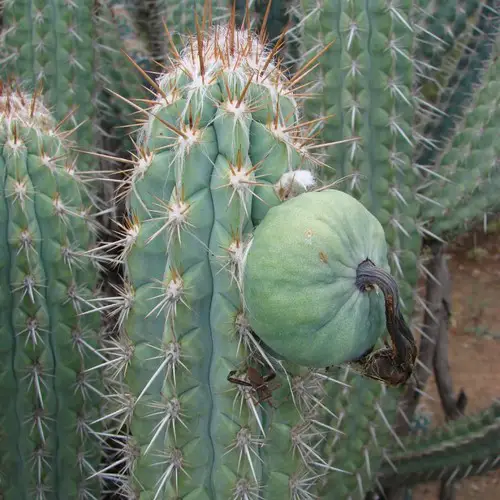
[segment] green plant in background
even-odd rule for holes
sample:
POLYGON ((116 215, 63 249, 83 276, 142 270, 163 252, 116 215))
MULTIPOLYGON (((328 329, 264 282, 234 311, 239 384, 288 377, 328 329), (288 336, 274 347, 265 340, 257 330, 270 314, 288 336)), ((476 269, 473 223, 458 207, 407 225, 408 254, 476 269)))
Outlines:
MULTIPOLYGON (((143 30, 146 34, 151 54, 155 61, 168 65, 168 59, 172 46, 182 46, 187 36, 195 34, 197 30, 196 22, 200 23, 200 28, 204 18, 207 23, 215 22, 220 23, 228 20, 231 9, 229 3, 224 0, 215 0, 208 2, 201 0, 185 0, 181 2, 173 0, 128 0, 128 4, 132 3, 137 12, 138 19, 143 30), (165 31, 165 25, 170 30, 167 37, 165 31)), ((153 71, 162 71, 157 65, 153 71)))
POLYGON ((413 196, 419 179, 412 167, 413 142, 412 127, 414 112, 412 93, 415 73, 412 60, 414 37, 411 16, 411 1, 393 2, 378 1, 368 2, 326 0, 318 3, 305 0, 303 4, 302 49, 305 59, 331 43, 330 47, 318 60, 318 67, 308 75, 307 81, 315 82, 307 90, 318 95, 305 103, 306 116, 310 119, 327 116, 321 131, 321 138, 328 144, 354 137, 360 139, 340 146, 333 145, 324 149, 326 154, 324 176, 328 178, 348 178, 339 186, 359 199, 378 219, 384 228, 389 246, 389 262, 398 280, 406 315, 411 312, 417 278, 416 263, 421 246, 416 224, 418 206, 413 196))
POLYGON ((116 97, 115 92, 126 98, 133 97, 137 99, 148 97, 143 87, 146 82, 144 77, 126 58, 125 54, 137 65, 142 68, 150 69, 150 56, 146 44, 138 30, 135 19, 133 15, 135 11, 126 3, 108 0, 100 2, 95 24, 98 41, 98 48, 96 52, 99 58, 99 69, 97 73, 97 79, 100 89, 97 107, 102 135, 109 139, 101 144, 108 150, 120 149, 123 155, 134 146, 127 137, 131 131, 126 127, 129 123, 130 109, 124 104, 123 100, 116 97), (110 139, 115 140, 109 145, 110 139))
POLYGON ((479 0, 450 0, 439 2, 431 2, 420 0, 414 3, 414 15, 419 33, 419 40, 415 50, 416 60, 419 70, 419 83, 426 87, 423 91, 429 101, 439 98, 439 94, 447 87, 449 79, 453 76, 457 60, 462 54, 463 48, 475 34, 476 28, 484 3, 479 0))
POLYGON ((472 227, 489 211, 497 211, 500 206, 498 195, 500 187, 500 172, 498 160, 500 156, 497 134, 500 123, 500 60, 498 60, 498 46, 494 46, 493 55, 494 59, 484 73, 481 83, 476 90, 471 103, 465 108, 464 117, 456 126, 454 136, 435 160, 434 169, 440 176, 421 189, 426 198, 435 202, 424 204, 421 215, 429 221, 428 228, 435 234, 451 237, 472 227))
POLYGON ((95 310, 98 273, 88 253, 95 243, 95 224, 85 203, 85 184, 79 180, 77 166, 71 154, 68 135, 48 112, 40 95, 29 95, 0 81, 0 217, 2 232, 0 247, 0 387, 5 398, 0 409, 0 497, 6 500, 24 500, 54 498, 98 498, 101 490, 98 477, 90 478, 99 468, 102 457, 101 438, 92 423, 99 418, 103 393, 98 367, 105 358, 99 351, 100 316, 95 310))
POLYGON ((88 76, 96 72, 96 60, 93 41, 95 39, 94 6, 93 0, 80 0, 76 2, 24 0, 6 0, 3 7, 3 23, 4 27, 2 49, 4 63, 1 72, 4 79, 14 76, 26 87, 33 90, 42 84, 49 104, 53 109, 52 111, 57 121, 67 117, 72 127, 80 125, 75 132, 75 138, 82 147, 91 148, 95 143, 94 123, 98 117, 94 103, 97 97, 96 79, 88 76))
MULTIPOLYGON (((422 140, 424 146, 428 143, 437 147, 425 147, 423 151, 417 151, 417 161, 426 165, 430 165, 439 150, 446 146, 458 123, 463 116, 474 93, 475 87, 481 83, 484 71, 493 59, 492 53, 499 28, 498 2, 494 0, 486 0, 479 3, 473 15, 468 18, 466 28, 462 35, 463 39, 452 46, 453 50, 443 62, 443 66, 436 69, 429 75, 420 72, 419 85, 421 97, 420 103, 422 107, 421 120, 417 122, 417 132, 423 135, 422 140)), ((474 2, 467 2, 467 6, 474 9, 474 2)), ((460 12, 469 12, 465 6, 460 12)))
POLYGON ((484 474, 494 468, 498 468, 500 457, 498 447, 498 437, 500 430, 500 400, 494 400, 491 406, 475 415, 469 416, 449 423, 445 426, 429 431, 417 437, 404 438, 405 452, 397 451, 391 454, 391 463, 387 462, 380 469, 378 473, 379 479, 383 484, 391 486, 400 485, 409 486, 428 481, 439 479, 447 481, 464 477, 484 474))
MULTIPOLYGON (((43 88, 47 103, 56 120, 65 120, 64 130, 75 128, 74 137, 80 149, 91 150, 106 148, 110 145, 106 140, 112 132, 121 141, 124 135, 117 126, 123 125, 123 103, 111 97, 105 89, 111 87, 125 94, 132 91, 136 98, 143 97, 137 71, 130 71, 130 65, 124 64, 120 49, 126 48, 133 54, 145 57, 138 41, 134 44, 133 37, 125 37, 123 26, 127 19, 122 9, 107 0, 77 0, 69 2, 62 0, 3 0, 2 23, 0 54, 2 62, 0 75, 4 80, 15 78, 23 87, 33 92, 43 88), (124 40, 120 40, 117 19, 126 20, 119 23, 124 40)), ((96 170, 100 166, 95 157, 85 156, 80 161, 82 170, 96 170)), ((119 148, 120 144, 113 144, 113 149, 119 148)))

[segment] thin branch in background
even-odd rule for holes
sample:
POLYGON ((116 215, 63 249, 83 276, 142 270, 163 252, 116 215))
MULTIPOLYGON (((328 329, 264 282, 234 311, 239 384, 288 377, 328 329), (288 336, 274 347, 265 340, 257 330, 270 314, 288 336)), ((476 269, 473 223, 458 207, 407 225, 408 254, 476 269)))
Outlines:
MULTIPOLYGON (((435 348, 433 363, 436 384, 440 397, 446 420, 453 420, 463 416, 467 400, 465 392, 461 389, 457 398, 454 397, 453 387, 451 375, 449 368, 448 352, 449 348, 449 329, 451 314, 451 295, 452 289, 451 282, 451 278, 446 258, 443 257, 441 283, 442 295, 441 308, 439 318, 439 322, 438 341, 435 348)), ((454 500, 456 497, 456 481, 441 480, 439 500, 454 500)))

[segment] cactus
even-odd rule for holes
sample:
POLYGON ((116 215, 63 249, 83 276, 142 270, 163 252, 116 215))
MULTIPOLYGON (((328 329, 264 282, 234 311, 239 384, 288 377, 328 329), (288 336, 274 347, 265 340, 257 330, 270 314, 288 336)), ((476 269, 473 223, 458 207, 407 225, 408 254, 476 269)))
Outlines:
MULTIPOLYGON (((119 49, 130 50, 132 57, 142 52, 142 58, 148 57, 137 43, 135 47, 125 33, 121 40, 119 30, 123 25, 112 16, 127 20, 126 12, 110 0, 77 0, 70 2, 59 0, 48 2, 41 0, 3 0, 3 28, 0 38, 0 54, 2 62, 0 77, 7 79, 15 77, 24 88, 36 93, 43 87, 47 102, 56 120, 66 119, 63 125, 65 130, 75 128, 74 137, 80 148, 90 150, 102 147, 102 136, 108 134, 110 119, 112 126, 121 125, 122 103, 118 104, 107 92, 106 88, 113 87, 125 93, 127 87, 118 85, 120 81, 127 81, 135 97, 142 97, 139 86, 140 80, 135 73, 129 71, 129 65, 123 64, 124 58, 119 49)), ((81 170, 95 170, 100 166, 95 157, 85 156, 80 161, 81 170)))
POLYGON ((328 178, 346 179, 338 186, 358 198, 378 219, 384 228, 389 246, 389 261, 401 291, 403 305, 407 316, 411 314, 415 284, 417 279, 416 265, 420 244, 416 221, 418 210, 412 191, 417 184, 418 176, 410 167, 413 148, 412 126, 414 107, 411 94, 414 81, 412 54, 414 40, 410 1, 388 3, 383 1, 368 2, 325 0, 318 2, 302 0, 303 21, 300 26, 303 58, 323 50, 316 69, 308 75, 308 92, 314 93, 315 97, 306 102, 306 116, 311 119, 326 115, 320 136, 327 144, 357 138, 342 146, 333 145, 325 149, 325 162, 330 168, 323 171, 328 178))
POLYGON ((396 447, 404 449, 403 445, 391 426, 396 413, 398 390, 360 377, 352 373, 341 374, 342 369, 338 368, 332 372, 331 376, 342 381, 346 386, 330 388, 329 395, 331 399, 327 400, 332 411, 337 416, 327 423, 338 430, 333 439, 325 441, 323 454, 328 457, 328 462, 334 467, 348 470, 352 474, 339 477, 331 474, 325 478, 319 490, 318 498, 364 499, 367 493, 377 485, 376 473, 386 461, 389 451, 396 447), (331 394, 334 389, 338 394, 331 394))
POLYGON ((500 6, 496 0, 487 0, 479 6, 479 11, 472 26, 470 35, 461 51, 458 46, 444 68, 437 69, 426 77, 429 81, 421 88, 421 119, 417 126, 417 133, 422 136, 423 150, 417 150, 416 163, 428 165, 433 162, 438 152, 445 147, 468 106, 473 95, 475 87, 479 86, 485 68, 491 60, 495 39, 500 28, 500 6), (438 90, 431 90, 437 85, 442 85, 438 90))
POLYGON ((445 87, 438 100, 441 114, 425 121, 424 138, 432 147, 426 147, 417 155, 416 162, 425 172, 418 193, 421 202, 421 217, 426 227, 425 232, 432 238, 449 238, 469 229, 483 219, 485 227, 488 214, 499 210, 495 192, 499 184, 498 162, 499 152, 494 140, 498 101, 498 90, 495 80, 498 69, 498 56, 500 20, 499 3, 489 0, 483 4, 468 45, 464 49, 449 81, 450 87, 445 87))
POLYGON ((96 29, 99 45, 97 53, 99 58, 96 75, 99 82, 99 86, 103 91, 99 94, 98 109, 101 128, 105 130, 103 136, 111 135, 118 141, 113 149, 120 148, 124 152, 130 150, 133 146, 128 137, 129 130, 125 128, 129 123, 130 107, 124 103, 122 99, 116 97, 116 93, 126 98, 144 99, 148 97, 143 87, 147 80, 133 66, 141 68, 148 65, 149 54, 143 40, 139 38, 139 34, 129 11, 121 3, 100 1, 98 12, 95 17, 96 29))
MULTIPOLYGON (((32 98, 4 87, 0 97, 0 166, 5 169, 1 223, 6 233, 1 271, 0 300, 1 330, 8 340, 0 343, 0 384, 8 401, 0 411, 0 498, 103 498, 102 481, 109 480, 110 492, 141 499, 180 498, 362 498, 377 483, 408 484, 453 463, 465 471, 487 458, 475 445, 495 435, 490 417, 415 441, 398 436, 393 428, 399 391, 355 374, 351 368, 367 368, 359 359, 348 366, 313 370, 284 361, 257 338, 251 328, 242 293, 242 264, 251 235, 272 207, 314 186, 314 177, 344 179, 335 186, 354 195, 381 221, 390 247, 389 260, 403 294, 406 317, 412 313, 421 235, 452 236, 495 206, 498 183, 497 151, 494 141, 498 98, 496 61, 490 66, 498 23, 497 0, 430 3, 420 0, 415 10, 410 1, 304 0, 292 6, 294 43, 300 42, 305 66, 292 72, 273 59, 277 52, 261 43, 277 34, 263 22, 258 38, 231 26, 206 28, 230 12, 220 1, 177 5, 165 0, 51 0, 0 0, 2 74, 19 76, 36 95, 32 98), (127 199, 127 212, 114 256, 101 259, 125 265, 125 282, 103 307, 92 297, 97 277, 88 257, 96 254, 90 220, 80 207, 89 199, 69 158, 52 152, 69 150, 66 128, 75 130, 79 149, 124 149, 119 127, 124 124, 125 104, 141 114, 143 126, 132 161, 134 167, 115 200, 127 199), (136 64, 146 68, 146 44, 169 70, 156 80, 132 72, 122 47, 136 64), (115 325, 101 353, 97 309, 109 310, 115 325), (40 79, 58 124, 50 119, 33 86, 40 79), (318 90, 323 91, 306 102, 306 119, 300 119, 299 97, 318 90), (446 25, 441 43, 429 44, 429 32, 446 25), (61 193, 51 212, 37 208, 48 204, 55 188, 61 193), (28 133, 27 154, 12 150, 28 133), (171 47, 170 37, 188 45, 179 53, 171 47), (155 97, 142 100, 145 80, 155 97), (445 114, 429 121, 431 105, 445 114), (330 147, 313 143, 317 131, 330 147), (111 427, 101 435, 98 427, 106 419, 111 427), (443 151, 421 149, 437 142, 443 151), (440 457, 428 466, 420 457, 440 457), (45 170, 46 151, 55 159, 45 170), (465 466, 469 449, 476 458, 465 466), (447 144, 448 133, 456 130, 456 136, 447 144), (400 476, 393 474, 391 464, 397 464, 400 476), (163 19, 172 31, 164 34, 163 19), (311 154, 326 151, 326 159, 311 154)), ((270 24, 286 3, 275 0, 272 5, 251 1, 270 24)), ((82 170, 97 166, 88 156, 82 170)))
POLYGON ((225 0, 185 0, 181 2, 173 0, 132 0, 138 9, 143 26, 143 30, 146 34, 154 59, 164 64, 168 62, 168 56, 171 51, 171 43, 179 47, 184 36, 196 33, 196 22, 201 23, 205 19, 207 23, 228 21, 230 10, 225 0), (171 32, 169 36, 165 36, 165 24, 171 32))
POLYGON ((97 271, 87 253, 95 243, 94 224, 84 203, 85 185, 79 181, 75 163, 71 156, 68 135, 48 112, 39 95, 31 96, 0 82, 0 157, 1 183, 0 225, 2 229, 0 269, 0 388, 5 398, 0 410, 0 497, 6 500, 68 498, 99 498, 100 484, 98 477, 90 478, 99 468, 102 453, 97 430, 90 423, 98 419, 102 392, 98 367, 104 357, 98 352, 100 317, 95 311, 97 271))
MULTIPOLYGON (((315 145, 306 139, 308 124, 301 124, 294 87, 299 78, 288 80, 273 60, 276 51, 266 51, 256 35, 235 27, 234 17, 230 24, 199 31, 180 53, 175 49, 173 66, 153 84, 158 97, 138 140, 136 162, 124 187, 129 217, 123 224, 120 255, 125 265, 126 282, 117 297, 110 298, 120 337, 109 345, 115 354, 108 367, 116 389, 108 414, 116 420, 117 440, 126 442, 116 463, 121 475, 120 489, 127 498, 307 498, 319 488, 320 477, 342 467, 332 467, 316 449, 336 428, 324 422, 336 417, 326 405, 328 374, 280 360, 252 334, 242 293, 242 264, 252 228, 261 222, 270 208, 314 185, 315 145), (128 431, 128 439, 117 431, 128 431)), ((112 464, 102 474, 115 470, 112 464)), ((305 73, 312 62, 297 73, 305 73)))
MULTIPOLYGON (((75 138, 81 147, 91 148, 95 140, 93 123, 96 119, 96 109, 94 105, 97 94, 95 79, 91 75, 95 74, 96 64, 93 43, 95 36, 95 27, 93 17, 93 0, 77 0, 70 3, 59 0, 50 3, 40 0, 6 0, 4 8, 4 22, 3 45, 0 49, 4 54, 4 62, 0 76, 5 79, 15 75, 25 87, 34 90, 43 85, 46 98, 56 119, 61 120, 65 117, 69 118, 68 125, 73 127, 80 125, 75 133, 75 138)), ((94 162, 86 158, 90 168, 94 162)))
MULTIPOLYGON (((415 23, 420 34, 415 51, 417 63, 421 71, 421 82, 427 77, 434 79, 437 71, 439 76, 437 80, 446 82, 446 75, 450 76, 446 66, 453 66, 454 54, 462 52, 461 46, 466 45, 472 34, 483 3, 479 0, 450 0, 437 3, 421 0, 416 3, 415 23)), ((436 80, 433 84, 438 85, 436 80)))
POLYGON ((474 94, 472 103, 468 107, 451 140, 434 164, 433 170, 440 175, 432 177, 419 189, 423 197, 434 202, 423 204, 422 215, 427 221, 429 230, 434 234, 450 237, 469 228, 482 219, 487 211, 500 209, 497 193, 500 187, 500 171, 498 165, 500 151, 496 137, 500 120, 500 87, 498 81, 500 73, 500 61, 497 57, 500 45, 498 41, 493 52, 495 59, 485 71, 480 86, 474 94))
POLYGON ((444 428, 440 427, 426 432, 417 437, 411 436, 404 439, 405 450, 401 452, 390 452, 390 461, 379 470, 379 479, 381 483, 389 486, 402 485, 409 486, 434 479, 451 480, 483 474, 500 466, 500 400, 495 400, 490 407, 476 414, 449 422, 444 428))
MULTIPOLYGON (((349 373, 343 390, 332 384, 323 388, 320 380, 336 380, 342 375, 313 372, 286 363, 284 371, 271 352, 253 341, 238 289, 242 251, 252 230, 277 201, 275 193, 269 200, 269 167, 276 154, 275 138, 261 135, 262 124, 272 124, 276 115, 287 124, 281 98, 279 108, 266 109, 272 99, 260 98, 249 125, 240 127, 243 119, 228 120, 228 109, 215 97, 202 77, 209 74, 210 38, 201 35, 191 40, 185 53, 174 52, 174 70, 157 81, 158 102, 142 134, 136 162, 126 189, 130 213, 121 240, 127 280, 114 302, 121 336, 112 348, 118 353, 113 363, 117 403, 108 412, 117 417, 117 429, 128 429, 129 437, 116 437, 125 444, 118 462, 121 491, 128 497, 166 498, 186 495, 202 498, 304 498, 335 493, 340 498, 364 494, 373 487, 374 473, 381 466, 393 441, 404 447, 392 427, 396 415, 396 391, 349 373), (248 411, 234 393, 243 393, 261 403, 271 397, 277 408, 271 415, 250 405, 248 411), (210 312, 218 313, 209 340, 202 340, 210 296, 210 312), (245 186, 247 160, 245 146, 251 163, 259 165, 249 183, 256 186, 253 195, 245 186), (209 172, 197 176, 194 186, 189 172, 205 163, 209 172), (217 424, 222 416, 231 415, 227 424, 217 424), (306 412, 303 426, 297 407, 306 412), (242 407, 236 420, 235 402, 242 407), (213 237, 208 233, 212 223, 216 230, 213 237), (211 179, 210 190, 201 187, 211 179), (348 472, 339 477, 333 470, 348 472), (223 157, 233 165, 223 166, 223 157), (238 352, 238 343, 248 350, 238 352), (206 200, 213 196, 213 208, 206 200), (208 425, 212 435, 202 431, 208 425)), ((329 91, 323 94, 323 103, 313 100, 307 112, 314 119, 337 112, 334 120, 323 127, 324 138, 333 144, 352 134, 362 135, 363 143, 329 149, 329 163, 339 166, 339 176, 350 176, 352 191, 383 222, 391 247, 390 256, 406 297, 407 315, 411 310, 420 242, 417 221, 419 209, 414 192, 419 175, 410 169, 414 143, 412 133, 413 42, 409 5, 341 3, 325 2, 326 13, 338 15, 340 44, 320 54, 318 62, 329 91), (376 67, 385 72, 384 88, 363 73, 376 67), (361 183, 361 172, 369 179, 366 193, 361 183), (368 38, 363 22, 370 24, 371 34, 368 38)), ((324 42, 331 41, 331 19, 320 9, 308 16, 311 53, 317 49, 317 23, 324 22, 324 42)), ((232 77, 227 76, 218 90, 225 98, 254 98, 254 83, 242 79, 236 91, 232 77)), ((281 147, 288 157, 281 170, 274 169, 271 179, 278 193, 286 193, 286 175, 278 182, 298 154, 290 144, 281 147)), ((240 39, 218 35, 221 55, 240 39)), ((315 59, 291 79, 301 86, 315 59)), ((238 59, 238 70, 245 64, 238 59)))

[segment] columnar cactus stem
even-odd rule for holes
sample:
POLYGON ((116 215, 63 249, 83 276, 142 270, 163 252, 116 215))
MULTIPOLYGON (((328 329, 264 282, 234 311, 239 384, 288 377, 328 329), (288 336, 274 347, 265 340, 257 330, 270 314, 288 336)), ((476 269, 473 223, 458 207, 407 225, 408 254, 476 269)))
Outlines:
MULTIPOLYGON (((434 169, 438 169, 439 176, 432 176, 426 184, 422 186, 420 193, 425 200, 433 200, 433 203, 423 203, 422 216, 433 234, 451 236, 467 227, 471 227, 482 220, 489 210, 496 210, 500 205, 498 198, 498 190, 500 186, 500 170, 498 164, 500 156, 500 147, 496 139, 497 127, 500 123, 500 99, 498 79, 500 72, 500 63, 497 58, 484 72, 482 85, 477 88, 471 103, 467 108, 463 120, 458 124, 454 137, 438 157, 434 169)), ((493 54, 498 55, 500 40, 497 40, 493 54)))
POLYGON ((346 383, 344 387, 339 386, 333 398, 332 409, 335 415, 329 424, 340 430, 335 438, 325 443, 325 453, 333 466, 342 467, 351 472, 349 476, 343 476, 340 482, 334 476, 327 477, 320 491, 325 498, 364 498, 374 485, 376 472, 386 460, 390 448, 405 449, 391 426, 396 408, 395 390, 353 375, 347 371, 343 376, 339 367, 330 374, 346 383))
POLYGON ((500 400, 496 399, 492 402, 491 406, 476 414, 448 422, 445 426, 425 432, 417 436, 411 435, 403 439, 404 450, 393 450, 389 455, 390 460, 380 468, 378 475, 383 484, 390 487, 398 485, 408 486, 422 482, 438 479, 446 481, 450 481, 481 474, 500 467, 500 400))
MULTIPOLYGON (((416 28, 419 32, 418 43, 415 49, 415 54, 417 58, 423 85, 425 78, 435 77, 435 70, 439 69, 438 78, 441 82, 450 76, 449 71, 453 65, 453 54, 461 51, 460 45, 466 44, 473 31, 480 11, 484 4, 481 0, 447 0, 440 2, 429 2, 425 0, 418 0, 415 5, 416 28)), ((430 86, 435 87, 434 92, 438 90, 437 82, 431 82, 430 86)))
POLYGON ((117 385, 117 406, 109 411, 129 427, 131 435, 124 449, 126 467, 121 488, 130 499, 144 495, 156 499, 189 496, 196 498, 302 498, 314 489, 318 473, 333 470, 315 449, 324 431, 321 422, 328 410, 322 403, 324 379, 303 368, 288 366, 286 372, 261 345, 249 329, 242 292, 242 264, 252 227, 263 219, 269 208, 313 186, 315 157, 309 152, 308 127, 299 121, 293 81, 287 80, 257 35, 235 27, 234 20, 227 26, 215 26, 198 32, 181 52, 173 51, 174 65, 153 84, 157 97, 138 142, 135 165, 125 185, 130 220, 124 226, 122 255, 128 280, 119 297, 109 300, 122 304, 114 310, 121 332, 117 356, 109 366, 117 385), (276 369, 278 387, 271 395, 276 406, 272 419, 251 382, 245 376, 250 366, 263 375, 276 369))
POLYGON ((5 499, 94 498, 99 496, 100 484, 98 477, 90 478, 99 468, 102 453, 98 433, 91 424, 99 415, 102 393, 99 366, 105 358, 98 352, 100 322, 95 294, 97 272, 89 256, 94 240, 89 210, 84 203, 85 186, 78 180, 78 172, 70 155, 67 136, 48 112, 39 95, 29 96, 0 82, 0 217, 2 230, 0 268, 0 388, 6 399, 0 408, 0 496, 5 499))
POLYGON ((411 314, 413 302, 413 288, 417 281, 416 263, 420 245, 416 222, 418 207, 413 198, 412 186, 416 186, 417 176, 412 167, 413 146, 412 125, 414 110, 412 91, 415 73, 413 55, 414 32, 411 20, 412 1, 379 1, 363 2, 348 0, 322 0, 318 1, 302 0, 303 19, 300 24, 302 35, 302 52, 305 58, 331 43, 329 48, 318 61, 318 67, 307 76, 311 84, 310 91, 321 95, 305 103, 307 117, 312 119, 320 115, 327 117, 320 134, 325 143, 358 138, 342 146, 332 146, 326 149, 326 163, 337 170, 323 172, 331 178, 345 178, 339 186, 358 198, 378 219, 384 227, 389 247, 389 258, 392 269, 400 287, 405 315, 411 314))
MULTIPOLYGON (((470 36, 463 44, 462 50, 456 50, 449 55, 450 60, 447 66, 441 69, 441 74, 432 75, 434 79, 423 86, 421 100, 424 104, 424 109, 431 110, 419 125, 419 132, 427 143, 423 149, 416 150, 418 163, 428 165, 434 162, 437 155, 447 144, 452 137, 455 129, 459 122, 464 116, 474 94, 474 89, 480 84, 485 69, 493 57, 492 53, 500 26, 499 4, 497 0, 486 0, 478 3, 478 12, 473 16, 470 36), (435 96, 435 87, 438 82, 441 87, 435 96), (448 78, 443 82, 443 76, 448 78), (436 108, 440 110, 436 114, 436 108)), ((474 1, 467 1, 468 7, 473 7, 474 1)))
POLYGON ((171 49, 169 39, 164 36, 164 23, 167 23, 172 32, 172 40, 176 46, 182 46, 184 37, 195 34, 197 29, 196 24, 196 17, 199 22, 209 14, 214 22, 220 22, 229 20, 230 3, 223 0, 212 0, 208 2, 201 0, 185 0, 181 2, 174 0, 135 0, 140 6, 148 30, 154 58, 159 61, 166 63, 171 49))
MULTIPOLYGON (((125 58, 119 51, 122 47, 133 57, 146 57, 141 41, 125 35, 120 39, 120 31, 123 27, 123 20, 130 21, 124 8, 120 9, 112 0, 3 0, 3 28, 0 34, 0 76, 6 80, 14 77, 30 92, 38 91, 43 87, 46 100, 56 120, 65 120, 62 126, 65 130, 75 129, 74 137, 80 148, 87 150, 102 149, 102 135, 108 136, 111 128, 119 125, 123 103, 117 104, 105 89, 112 88, 123 93, 129 92, 138 98, 141 91, 140 76, 130 70, 130 65, 124 64, 125 58)), ((79 163, 81 170, 96 170, 100 163, 90 156, 83 156, 79 163)), ((121 130, 114 128, 111 132, 115 134, 121 130)))

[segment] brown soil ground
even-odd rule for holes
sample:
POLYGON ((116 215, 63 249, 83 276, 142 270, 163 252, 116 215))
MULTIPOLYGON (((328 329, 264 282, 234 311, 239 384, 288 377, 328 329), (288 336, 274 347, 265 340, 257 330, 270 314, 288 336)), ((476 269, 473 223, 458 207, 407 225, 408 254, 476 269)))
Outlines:
MULTIPOLYGON (((452 325, 450 332, 450 343, 449 360, 455 391, 464 388, 468 398, 466 413, 470 413, 487 407, 495 397, 500 397, 500 370, 498 369, 500 357, 500 231, 496 227, 494 233, 484 235, 482 231, 469 235, 449 248, 449 264, 453 282, 452 325)), ((500 500, 500 469, 483 476, 460 481, 456 486, 457 490, 456 500, 500 500)), ((426 391, 430 397, 422 400, 426 408, 432 412, 433 425, 443 423, 444 419, 434 381, 431 378, 426 391)), ((413 500, 438 500, 438 483, 420 484, 413 492, 413 500)))

